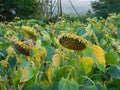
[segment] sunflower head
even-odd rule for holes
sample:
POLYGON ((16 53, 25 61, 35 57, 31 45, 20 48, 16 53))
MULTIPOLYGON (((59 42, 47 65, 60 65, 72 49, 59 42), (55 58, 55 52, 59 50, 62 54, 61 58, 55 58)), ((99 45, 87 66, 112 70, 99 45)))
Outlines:
POLYGON ((19 38, 13 37, 15 38, 11 38, 10 40, 13 44, 15 49, 20 52, 20 53, 24 55, 29 56, 30 53, 28 52, 30 52, 29 47, 25 42, 18 39, 19 38))
POLYGON ((35 30, 36 29, 34 29, 29 26, 22 26, 22 28, 21 28, 25 34, 28 38, 36 40, 37 36, 37 34, 35 30))
POLYGON ((65 33, 61 35, 60 34, 59 42, 62 46, 68 49, 73 50, 82 50, 86 48, 87 47, 87 43, 88 43, 86 39, 84 39, 81 37, 74 34, 69 33, 65 33))

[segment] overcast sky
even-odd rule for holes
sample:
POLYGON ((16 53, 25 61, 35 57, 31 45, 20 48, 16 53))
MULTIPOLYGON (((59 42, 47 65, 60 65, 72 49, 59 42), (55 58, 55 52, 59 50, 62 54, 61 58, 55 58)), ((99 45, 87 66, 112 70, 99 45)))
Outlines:
MULTIPOLYGON (((79 13, 79 14, 83 14, 87 13, 88 10, 91 9, 91 1, 97 1, 95 0, 71 0, 71 2, 72 2, 74 6, 77 10, 79 13)), ((68 14, 76 14, 71 5, 69 1, 70 0, 62 0, 62 5, 63 13, 68 14)))

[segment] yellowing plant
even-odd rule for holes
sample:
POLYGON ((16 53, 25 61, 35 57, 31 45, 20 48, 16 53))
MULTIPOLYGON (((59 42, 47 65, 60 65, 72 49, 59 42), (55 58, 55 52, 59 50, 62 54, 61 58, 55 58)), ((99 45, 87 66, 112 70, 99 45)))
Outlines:
POLYGON ((100 64, 104 66, 105 68, 106 66, 105 53, 103 49, 99 46, 95 45, 93 45, 92 48, 94 54, 97 60, 97 64, 100 64))
POLYGON ((52 57, 52 61, 54 66, 57 67, 59 66, 61 59, 61 55, 59 54, 54 54, 52 57))
POLYGON ((80 61, 83 65, 85 72, 85 73, 89 73, 91 70, 94 64, 94 60, 92 58, 88 57, 84 57, 80 58, 80 61))

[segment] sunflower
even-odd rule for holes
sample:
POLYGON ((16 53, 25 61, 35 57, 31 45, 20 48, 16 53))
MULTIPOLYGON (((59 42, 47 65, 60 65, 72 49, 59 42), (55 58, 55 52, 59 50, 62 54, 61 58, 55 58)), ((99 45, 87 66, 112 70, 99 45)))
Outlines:
POLYGON ((64 34, 60 35, 59 40, 60 45, 61 45, 66 48, 72 50, 84 50, 87 46, 88 45, 88 41, 85 39, 81 37, 71 33, 62 33, 64 34))
MULTIPOLYGON (((31 46, 30 46, 32 41, 29 40, 30 44, 29 46, 28 41, 22 41, 15 37, 11 38, 10 40, 13 44, 15 49, 21 53, 22 54, 28 56, 30 55, 30 50, 31 46)), ((33 42, 32 45, 34 45, 33 42)))
POLYGON ((34 29, 29 26, 22 26, 21 28, 26 36, 31 39, 32 39, 36 40, 37 38, 37 34, 35 30, 36 29, 34 29))

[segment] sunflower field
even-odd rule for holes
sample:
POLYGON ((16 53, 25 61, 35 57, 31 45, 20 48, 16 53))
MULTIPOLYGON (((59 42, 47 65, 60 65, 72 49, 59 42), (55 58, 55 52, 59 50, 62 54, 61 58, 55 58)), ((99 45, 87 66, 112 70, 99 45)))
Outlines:
POLYGON ((28 20, 24 20, 17 18, 10 22, 0 22, 0 90, 120 90, 120 14, 116 15, 111 13, 107 19, 100 18, 99 21, 96 17, 92 18, 88 18, 86 23, 81 23, 79 20, 69 21, 62 17, 61 20, 55 23, 50 22, 47 24, 39 20, 34 19, 28 20))

